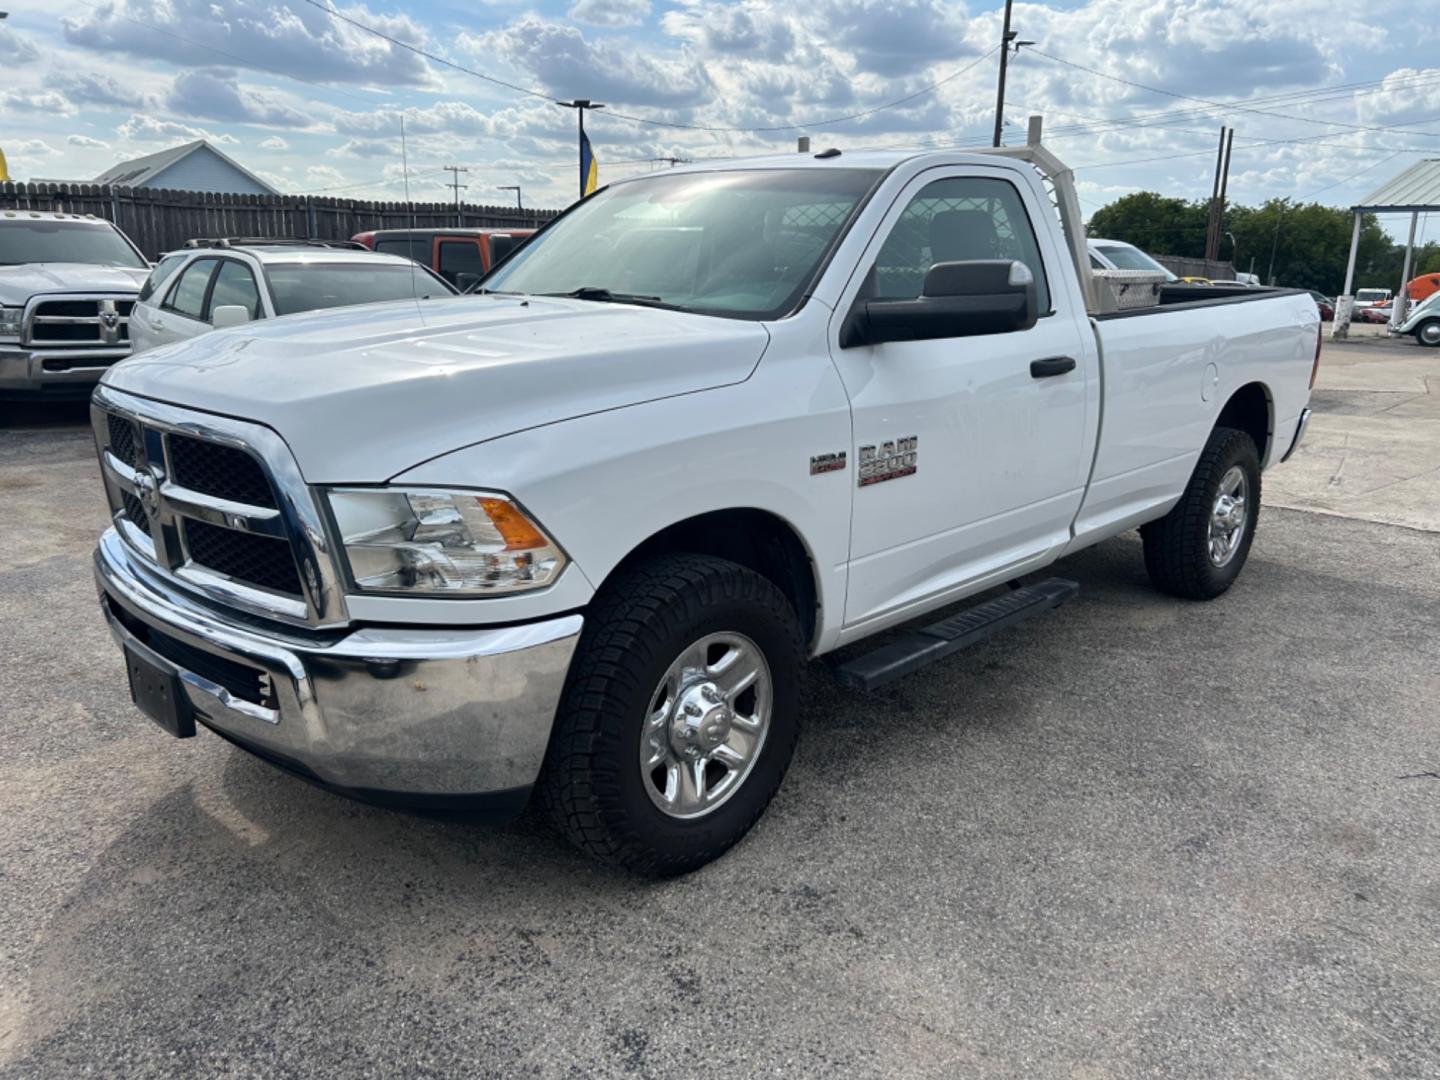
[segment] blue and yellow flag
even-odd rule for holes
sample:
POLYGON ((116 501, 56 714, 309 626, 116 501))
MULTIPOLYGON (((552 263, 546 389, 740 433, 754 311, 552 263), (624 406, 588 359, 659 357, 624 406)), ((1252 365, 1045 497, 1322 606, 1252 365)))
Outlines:
POLYGON ((598 186, 598 163, 596 159, 588 136, 582 132, 580 136, 580 165, 581 197, 587 196, 595 191, 598 186))

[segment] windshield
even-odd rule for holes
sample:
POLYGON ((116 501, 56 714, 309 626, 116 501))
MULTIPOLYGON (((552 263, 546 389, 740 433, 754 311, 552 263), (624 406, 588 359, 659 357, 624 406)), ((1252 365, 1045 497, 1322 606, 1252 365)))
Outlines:
POLYGON ((130 244, 112 227, 102 224, 48 220, 0 221, 0 265, 18 265, 30 263, 75 263, 137 268, 147 268, 147 264, 130 244))
POLYGON ((357 262, 346 264, 271 264, 266 270, 276 314, 284 315, 320 309, 404 299, 453 295, 454 290, 421 266, 392 264, 376 265, 357 262))
POLYGON ((1178 280, 1174 274, 1157 261, 1139 249, 1130 246, 1116 245, 1096 245, 1097 250, 1118 269, 1127 270, 1142 270, 1164 273, 1167 280, 1172 282, 1178 280))
POLYGON ((1368 289, 1361 289, 1356 292, 1355 297, 1356 301, 1368 302, 1383 301, 1389 299, 1389 290, 1381 289, 1372 288, 1368 289))
POLYGON ((535 294, 564 294, 586 289, 595 300, 635 297, 685 310, 752 319, 775 318, 791 310, 878 174, 873 170, 805 168, 707 172, 655 177, 616 185, 596 194, 532 239, 484 283, 486 290, 535 294))

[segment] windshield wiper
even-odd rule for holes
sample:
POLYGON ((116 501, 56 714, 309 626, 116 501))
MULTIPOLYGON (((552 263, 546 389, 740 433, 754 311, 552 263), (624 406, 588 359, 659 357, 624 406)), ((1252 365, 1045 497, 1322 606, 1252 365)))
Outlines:
POLYGON ((601 302, 628 303, 643 305, 665 304, 662 298, 657 296, 613 292, 607 288, 596 286, 583 286, 568 292, 539 294, 544 296, 581 299, 601 302))

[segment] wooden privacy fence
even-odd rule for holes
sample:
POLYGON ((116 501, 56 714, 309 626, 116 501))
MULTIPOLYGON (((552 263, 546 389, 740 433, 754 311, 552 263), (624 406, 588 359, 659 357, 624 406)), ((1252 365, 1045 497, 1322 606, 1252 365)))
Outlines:
POLYGON ((246 195, 84 184, 0 182, 0 214, 7 210, 53 210, 102 217, 117 224, 151 261, 191 239, 233 236, 345 240, 359 232, 385 228, 449 228, 462 219, 465 227, 536 228, 555 215, 556 211, 462 204, 459 210, 452 204, 383 202, 298 195, 246 195))

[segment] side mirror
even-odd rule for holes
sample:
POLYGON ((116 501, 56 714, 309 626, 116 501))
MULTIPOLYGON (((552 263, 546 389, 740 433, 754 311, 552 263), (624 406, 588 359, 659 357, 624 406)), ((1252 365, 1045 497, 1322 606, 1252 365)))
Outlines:
POLYGON ((1039 317, 1035 277, 1026 264, 1005 259, 936 263, 927 272, 920 297, 913 299, 857 299, 840 332, 840 348, 846 348, 895 341, 925 340, 993 334, 1030 329, 1039 317))
POLYGON ((468 293, 472 289, 480 282, 482 275, 471 272, 461 272, 456 275, 455 286, 460 293, 468 293))
POLYGON ((244 305, 220 305, 213 309, 211 315, 211 321, 214 328, 219 329, 247 324, 250 320, 249 310, 244 305))

